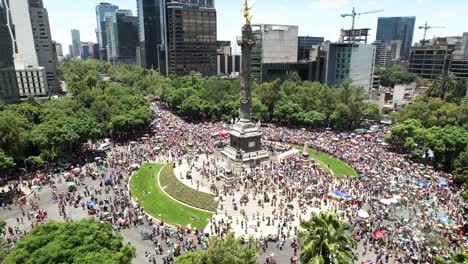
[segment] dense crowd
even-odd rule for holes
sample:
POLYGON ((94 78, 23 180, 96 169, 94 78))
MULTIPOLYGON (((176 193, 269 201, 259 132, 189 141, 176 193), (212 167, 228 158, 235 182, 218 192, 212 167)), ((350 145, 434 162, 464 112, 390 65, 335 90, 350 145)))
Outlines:
MULTIPOLYGON (((303 156, 300 152, 286 159, 268 161, 260 166, 238 168, 235 172, 236 181, 229 186, 221 184, 218 176, 224 174, 225 162, 219 152, 220 132, 228 129, 227 125, 220 123, 206 123, 192 124, 172 114, 157 102, 153 102, 152 107, 158 116, 151 125, 151 133, 135 141, 125 143, 113 141, 114 147, 100 157, 95 152, 95 159, 64 173, 43 174, 35 180, 35 185, 51 187, 51 198, 64 221, 77 220, 70 215, 78 210, 86 212, 87 216, 111 224, 116 231, 146 224, 150 225, 141 235, 141 239, 152 239, 155 251, 145 253, 149 260, 156 262, 155 255, 164 256, 163 262, 168 263, 176 256, 193 250, 206 249, 210 243, 208 234, 222 236, 229 230, 246 235, 252 227, 259 234, 257 238, 265 252, 270 243, 275 243, 278 251, 287 246, 292 248, 291 263, 297 263, 299 222, 307 218, 312 211, 331 210, 352 226, 351 233, 359 243, 354 249, 357 262, 370 259, 376 262, 413 263, 429 263, 434 255, 448 256, 448 249, 455 250, 468 246, 467 231, 467 205, 461 197, 461 190, 452 185, 452 175, 434 170, 429 166, 411 162, 407 157, 389 151, 382 139, 385 131, 360 135, 286 128, 270 125, 261 127, 265 149, 276 154, 289 149, 289 144, 302 145, 306 143, 317 151, 324 152, 345 162, 358 172, 358 177, 345 176, 339 179, 333 173, 334 167, 303 156), (163 163, 173 161, 177 167, 187 163, 193 177, 189 185, 195 181, 197 187, 220 196, 222 201, 217 213, 210 222, 205 234, 201 232, 189 232, 183 227, 172 227, 145 214, 144 209, 132 201, 128 181, 134 167, 148 161, 163 163), (227 207, 240 212, 240 216, 230 217, 227 207), (253 205, 259 208, 253 214, 248 213, 247 205, 253 205), (67 191, 59 191, 57 185, 67 182, 67 191), (331 195, 338 192, 346 196, 331 195)), ((39 207, 36 194, 32 197, 16 201, 22 210, 17 219, 18 224, 26 221, 32 227, 47 219, 47 211, 39 207)), ((2 231, 4 235, 12 245, 27 231, 9 226, 2 231)), ((0 194, 4 207, 6 199, 17 197, 20 189, 16 187, 0 194)))

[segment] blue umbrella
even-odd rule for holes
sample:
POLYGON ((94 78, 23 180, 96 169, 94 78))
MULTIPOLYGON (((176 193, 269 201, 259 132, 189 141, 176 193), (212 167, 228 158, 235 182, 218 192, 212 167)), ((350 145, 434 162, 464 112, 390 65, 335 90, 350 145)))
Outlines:
POLYGON ((418 183, 417 181, 417 186, 421 187, 425 187, 424 188, 429 186, 429 183, 421 181, 419 181, 418 183))
POLYGON ((93 201, 89 201, 85 204, 88 206, 92 206, 96 205, 96 201, 92 200, 93 201))
POLYGON ((449 224, 450 222, 450 218, 447 216, 439 216, 438 219, 441 223, 445 224, 449 224))
POLYGON ((438 184, 443 186, 447 186, 448 184, 447 180, 443 179, 439 179, 437 182, 438 184))

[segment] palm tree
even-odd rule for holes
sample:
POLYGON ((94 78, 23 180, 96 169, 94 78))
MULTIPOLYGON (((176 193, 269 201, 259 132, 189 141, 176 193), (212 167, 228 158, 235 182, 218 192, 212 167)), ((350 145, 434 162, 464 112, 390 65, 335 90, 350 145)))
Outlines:
POLYGON ((434 82, 427 92, 428 95, 432 97, 440 97, 443 101, 446 95, 451 93, 457 88, 458 84, 456 77, 451 71, 440 76, 439 79, 434 82))
POLYGON ((299 240, 301 247, 301 256, 300 254, 301 263, 309 264, 326 264, 335 263, 344 264, 353 262, 353 253, 351 248, 356 242, 347 231, 350 227, 348 224, 340 221, 335 214, 327 212, 320 214, 312 214, 310 220, 301 223, 301 230, 299 236, 299 240))

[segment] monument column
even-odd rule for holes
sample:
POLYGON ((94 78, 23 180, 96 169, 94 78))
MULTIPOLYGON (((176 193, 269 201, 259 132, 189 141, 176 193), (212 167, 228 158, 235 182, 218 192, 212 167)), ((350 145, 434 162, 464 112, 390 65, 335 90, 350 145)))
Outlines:
POLYGON ((252 35, 252 29, 250 24, 245 24, 242 29, 242 35, 241 39, 238 44, 241 46, 242 54, 242 62, 241 87, 240 117, 240 121, 243 123, 251 123, 251 110, 252 106, 251 91, 251 59, 252 49, 255 45, 255 39, 252 35))

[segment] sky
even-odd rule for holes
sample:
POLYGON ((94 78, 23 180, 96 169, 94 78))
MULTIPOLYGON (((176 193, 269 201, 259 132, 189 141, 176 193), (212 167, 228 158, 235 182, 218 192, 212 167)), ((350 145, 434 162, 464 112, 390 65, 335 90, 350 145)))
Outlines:
MULTIPOLYGON (((428 31, 428 38, 435 36, 456 36, 468 31, 468 0, 257 0, 251 12, 253 16, 252 23, 257 24, 263 23, 270 24, 299 25, 299 35, 303 35, 325 37, 326 40, 334 41, 338 40, 341 28, 351 28, 351 17, 342 18, 339 14, 349 14, 354 6, 357 13, 383 9, 384 12, 363 15, 356 18, 356 28, 371 28, 371 43, 375 38, 378 17, 401 16, 416 16, 416 24, 413 42, 417 42, 423 38, 423 29, 417 29, 428 21, 428 25, 446 27, 442 29, 432 29, 428 31)), ((71 29, 79 29, 81 34, 81 40, 96 42, 95 30, 96 26, 95 6, 106 0, 43 0, 44 6, 48 9, 52 38, 62 44, 64 53, 68 54, 68 47, 71 43, 71 29)), ((235 43, 236 36, 240 34, 242 25, 244 21, 242 10, 243 0, 216 0, 218 40, 229 40, 235 43)), ((121 9, 130 9, 136 17, 136 0, 107 0, 121 9)), ((239 52, 241 48, 235 48, 234 52, 239 52)))

